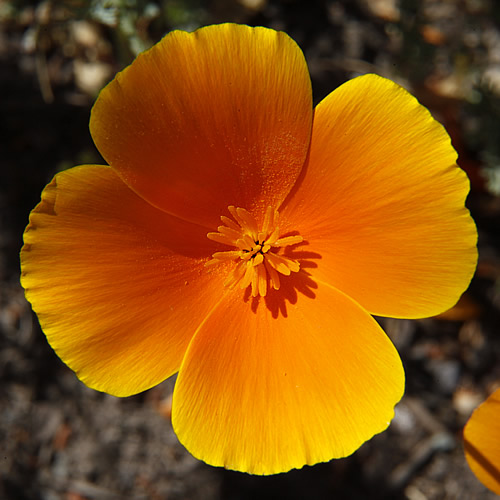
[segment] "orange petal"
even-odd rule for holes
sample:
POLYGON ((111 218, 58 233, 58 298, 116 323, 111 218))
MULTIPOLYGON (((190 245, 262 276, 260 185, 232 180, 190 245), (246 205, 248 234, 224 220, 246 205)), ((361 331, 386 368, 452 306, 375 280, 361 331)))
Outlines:
POLYGON ((203 264, 213 251, 212 243, 206 238, 206 230, 168 215, 146 203, 129 189, 110 167, 84 166, 59 173, 43 192, 42 201, 32 212, 24 237, 25 244, 21 253, 22 283, 51 345, 64 362, 70 366, 84 383, 93 388, 119 396, 134 394, 157 384, 177 371, 193 333, 219 298, 221 285, 207 273, 203 264))
POLYGON ((466 459, 470 467, 479 480, 487 487, 500 496, 500 389, 498 389, 482 404, 475 410, 464 428, 464 446, 466 459))
POLYGON ((101 153, 129 186, 152 204, 184 219, 204 224, 208 227, 217 227, 220 215, 226 212, 229 205, 242 206, 254 213, 263 213, 268 205, 276 206, 281 203, 293 185, 303 165, 309 144, 312 120, 311 84, 305 60, 298 46, 284 33, 268 29, 229 24, 204 27, 193 33, 174 31, 152 48, 139 56, 102 91, 93 108, 90 125, 92 136, 101 153))
POLYGON ((417 100, 402 88, 390 81, 375 75, 366 75, 347 82, 322 101, 315 110, 310 156, 304 175, 286 206, 280 210, 282 225, 288 217, 290 229, 297 230, 309 244, 308 250, 319 254, 314 276, 331 284, 351 296, 373 314, 409 318, 423 317, 438 314, 454 305, 468 285, 475 269, 477 257, 475 225, 463 203, 470 187, 465 173, 455 165, 456 154, 444 129, 417 100))
POLYGON ((244 299, 238 294, 223 300, 202 325, 190 345, 178 375, 173 400, 173 426, 180 440, 193 455, 213 465, 255 474, 272 474, 349 455, 375 434, 384 430, 392 419, 394 406, 402 396, 404 385, 404 373, 396 350, 374 319, 348 297, 327 285, 313 283, 306 273, 301 271, 283 279, 280 291, 270 290, 265 298, 244 299))

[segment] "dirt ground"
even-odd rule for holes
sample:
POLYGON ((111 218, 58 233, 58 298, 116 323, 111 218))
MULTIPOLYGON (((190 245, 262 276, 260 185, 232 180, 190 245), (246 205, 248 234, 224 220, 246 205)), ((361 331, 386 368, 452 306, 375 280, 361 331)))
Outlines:
POLYGON ((328 499, 491 500, 497 497, 480 484, 466 465, 461 444, 461 430, 474 407, 500 384, 500 6, 493 0, 393 1, 389 0, 287 1, 268 0, 212 1, 121 1, 122 9, 120 20, 94 7, 107 2, 0 0, 0 496, 3 500, 167 500, 328 499), (391 78, 411 90, 447 128, 473 187, 467 203, 478 225, 480 258, 475 278, 459 305, 442 317, 416 321, 380 319, 401 354, 407 374, 407 390, 388 431, 375 437, 350 457, 272 477, 259 477, 213 468, 193 459, 177 440, 168 417, 173 379, 135 397, 120 399, 87 389, 50 349, 20 286, 18 254, 30 210, 36 205, 44 186, 58 170, 82 163, 102 163, 88 132, 89 112, 98 90, 140 50, 174 28, 192 29, 200 25, 228 21, 267 26, 288 32, 304 50, 311 72, 316 102, 345 80, 372 71, 391 78))

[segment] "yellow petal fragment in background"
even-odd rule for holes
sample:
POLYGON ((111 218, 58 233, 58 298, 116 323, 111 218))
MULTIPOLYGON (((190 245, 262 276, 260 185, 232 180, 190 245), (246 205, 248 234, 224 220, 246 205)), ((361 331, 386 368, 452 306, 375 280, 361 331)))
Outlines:
POLYGON ((409 318, 435 315, 453 306, 468 285, 475 269, 477 257, 475 225, 464 205, 469 188, 468 180, 464 172, 455 165, 456 154, 444 129, 417 100, 402 88, 389 80, 373 75, 366 75, 352 80, 339 87, 320 103, 315 110, 310 156, 304 176, 287 205, 279 211, 283 218, 292 221, 290 227, 297 231, 309 242, 311 250, 321 255, 315 275, 351 296, 373 314, 409 318))
POLYGON ((204 27, 193 33, 174 31, 151 49, 140 55, 101 92, 92 111, 90 129, 97 147, 107 161, 134 190, 150 202, 168 212, 212 228, 219 224, 219 217, 231 205, 242 206, 256 215, 263 214, 268 205, 278 206, 292 187, 303 165, 309 144, 312 120, 312 102, 310 78, 303 54, 295 42, 284 33, 268 29, 229 24, 204 27))
POLYGON ((466 459, 470 467, 479 480, 487 487, 500 496, 500 389, 498 389, 483 403, 475 410, 464 428, 464 446, 466 459))
POLYGON ((177 371, 193 332, 220 297, 220 283, 205 271, 203 263, 213 250, 204 228, 178 220, 149 205, 131 191, 110 167, 84 166, 59 173, 43 192, 42 201, 32 212, 21 255, 23 286, 50 344, 65 363, 90 387, 119 396, 134 394, 157 384, 177 371))
POLYGON ((256 298, 245 304, 239 292, 223 300, 202 325, 190 345, 178 376, 173 399, 173 427, 179 439, 194 456, 212 465, 262 475, 278 473, 351 454, 364 442, 387 427, 394 414, 393 408, 402 396, 404 387, 404 373, 398 354, 390 341, 372 317, 344 294, 326 285, 317 285, 302 271, 285 278, 279 291, 269 291, 265 298, 256 298))

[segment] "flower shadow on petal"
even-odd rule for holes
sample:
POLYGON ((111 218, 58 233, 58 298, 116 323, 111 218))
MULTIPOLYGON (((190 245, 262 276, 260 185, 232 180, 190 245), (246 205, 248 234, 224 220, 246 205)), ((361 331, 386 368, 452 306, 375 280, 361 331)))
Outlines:
MULTIPOLYGON (((315 299, 316 295, 314 291, 318 286, 307 269, 317 268, 318 264, 314 260, 321 259, 321 255, 301 248, 304 245, 308 245, 307 240, 299 244, 287 247, 283 255, 300 263, 300 270, 282 278, 279 290, 270 289, 265 297, 250 297, 250 287, 245 291, 244 298, 246 302, 251 300, 251 310, 256 314, 259 307, 266 307, 271 313, 272 317, 276 319, 281 315, 286 319, 288 316, 287 303, 294 306, 299 300, 300 294, 310 299, 315 299)), ((291 232, 283 236, 292 236, 291 232)))

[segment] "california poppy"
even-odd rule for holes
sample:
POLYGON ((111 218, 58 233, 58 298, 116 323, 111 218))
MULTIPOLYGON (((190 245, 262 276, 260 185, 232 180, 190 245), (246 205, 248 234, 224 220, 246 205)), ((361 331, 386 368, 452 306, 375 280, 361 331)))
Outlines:
POLYGON ((204 27, 193 33, 175 31, 144 53, 102 90, 91 112, 90 134, 109 166, 80 166, 57 174, 43 192, 41 203, 32 211, 21 256, 23 285, 52 348, 86 385, 121 397, 148 389, 178 372, 173 399, 172 422, 180 441, 195 456, 213 465, 259 474, 272 474, 347 455, 388 426, 404 390, 404 370, 394 346, 370 314, 411 319, 434 315, 451 307, 468 285, 476 264, 476 229, 464 202, 470 187, 445 131, 409 93, 389 80, 373 75, 360 76, 338 87, 313 110, 310 78, 302 51, 286 34, 263 28, 227 24, 204 27))
POLYGON ((471 469, 477 477, 484 485, 500 496, 500 389, 497 389, 493 394, 475 410, 464 428, 464 446, 466 459, 471 469))

